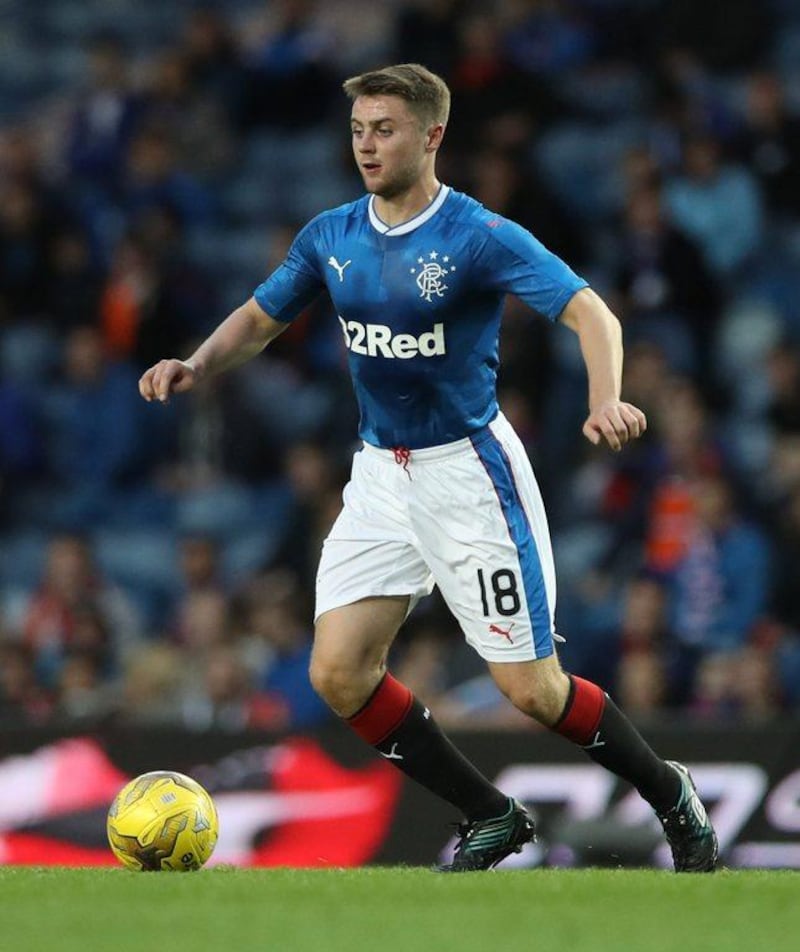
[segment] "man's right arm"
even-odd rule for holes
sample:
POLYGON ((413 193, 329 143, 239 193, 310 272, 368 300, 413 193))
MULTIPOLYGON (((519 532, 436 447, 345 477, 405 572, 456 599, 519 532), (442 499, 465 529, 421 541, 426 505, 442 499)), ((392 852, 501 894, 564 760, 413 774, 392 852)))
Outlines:
POLYGON ((262 309, 253 297, 232 312, 197 349, 187 360, 165 359, 148 369, 142 376, 139 382, 140 393, 146 401, 158 400, 164 404, 172 393, 181 393, 192 389, 200 380, 224 372, 250 359, 259 353, 289 325, 284 322, 275 320, 262 309))

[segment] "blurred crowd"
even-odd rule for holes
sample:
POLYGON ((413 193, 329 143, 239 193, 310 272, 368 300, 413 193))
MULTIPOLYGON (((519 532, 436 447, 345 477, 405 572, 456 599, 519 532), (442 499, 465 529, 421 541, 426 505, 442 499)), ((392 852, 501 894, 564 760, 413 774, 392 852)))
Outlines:
MULTIPOLYGON (((329 718, 308 684, 314 573, 320 544, 338 511, 358 426, 335 315, 321 298, 260 358, 163 408, 141 402, 135 382, 144 368, 163 356, 183 356, 280 261, 297 229, 315 213, 361 194, 350 156, 344 77, 387 62, 420 61, 448 79, 454 110, 440 159, 440 178, 526 226, 589 280, 623 322, 627 352, 623 395, 649 414, 647 436, 617 456, 592 447, 581 436, 587 389, 575 337, 508 301, 502 340, 501 405, 524 440, 542 485, 555 543, 564 667, 600 682, 635 719, 677 714, 707 718, 766 718, 800 709, 800 9, 792 0, 530 0, 394 2, 286 0, 231 0, 200 6, 187 0, 10 3, 0 23, 4 54, 0 70, 0 724, 115 721, 206 728, 304 730, 329 718)), ((394 649, 393 668, 448 726, 519 726, 436 595, 416 609, 394 649)))

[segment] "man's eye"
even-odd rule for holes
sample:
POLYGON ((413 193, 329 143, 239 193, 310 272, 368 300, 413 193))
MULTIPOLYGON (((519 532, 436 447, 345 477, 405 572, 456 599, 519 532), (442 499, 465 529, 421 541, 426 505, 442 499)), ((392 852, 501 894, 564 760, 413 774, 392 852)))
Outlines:
POLYGON ((378 130, 378 134, 384 137, 387 137, 391 135, 393 130, 384 128, 378 130))

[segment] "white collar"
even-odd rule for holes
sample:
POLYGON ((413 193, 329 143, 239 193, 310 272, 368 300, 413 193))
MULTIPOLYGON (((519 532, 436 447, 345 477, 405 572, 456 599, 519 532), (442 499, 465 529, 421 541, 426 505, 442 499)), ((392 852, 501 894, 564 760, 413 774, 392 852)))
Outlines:
POLYGON ((391 227, 381 220, 374 208, 375 195, 370 196, 368 204, 368 212, 371 225, 381 234, 391 236, 398 236, 408 234, 428 221, 440 208, 450 192, 450 186, 441 185, 436 196, 424 209, 411 219, 391 227))

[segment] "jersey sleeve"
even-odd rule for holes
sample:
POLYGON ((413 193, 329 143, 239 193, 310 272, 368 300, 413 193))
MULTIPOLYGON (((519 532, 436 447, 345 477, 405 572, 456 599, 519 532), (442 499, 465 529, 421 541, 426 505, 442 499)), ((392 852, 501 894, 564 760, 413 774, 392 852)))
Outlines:
POLYGON ((325 287, 318 263, 315 245, 316 229, 316 220, 312 220, 296 236, 285 259, 267 279, 256 288, 253 295, 259 306, 271 317, 282 322, 290 322, 304 310, 325 287))
POLYGON ((552 321, 557 320, 566 305, 576 292, 588 286, 587 282, 576 274, 564 261, 551 252, 528 231, 517 223, 496 215, 487 214, 480 226, 487 233, 477 249, 477 263, 483 282, 493 289, 516 295, 538 313, 552 321))

